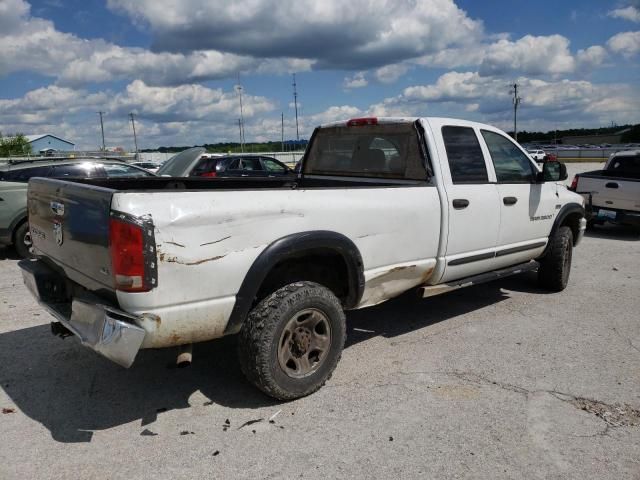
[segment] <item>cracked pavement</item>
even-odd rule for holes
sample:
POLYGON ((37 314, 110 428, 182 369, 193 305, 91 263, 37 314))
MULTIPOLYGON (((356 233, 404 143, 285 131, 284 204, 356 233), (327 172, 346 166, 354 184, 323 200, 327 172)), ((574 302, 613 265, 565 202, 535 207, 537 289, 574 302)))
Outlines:
POLYGON ((423 478, 640 479, 640 448, 640 235, 624 228, 606 227, 589 234, 575 252, 570 285, 563 293, 551 294, 538 290, 532 273, 423 300, 407 295, 379 306, 348 313, 348 345, 331 381, 314 396, 282 404, 263 396, 244 380, 235 359, 233 338, 195 346, 193 367, 185 369, 168 368, 175 360, 174 350, 144 351, 130 370, 122 369, 79 345, 75 338, 59 339, 49 334, 49 318, 27 294, 10 251, 0 250, 0 433, 0 478, 335 478, 423 478))

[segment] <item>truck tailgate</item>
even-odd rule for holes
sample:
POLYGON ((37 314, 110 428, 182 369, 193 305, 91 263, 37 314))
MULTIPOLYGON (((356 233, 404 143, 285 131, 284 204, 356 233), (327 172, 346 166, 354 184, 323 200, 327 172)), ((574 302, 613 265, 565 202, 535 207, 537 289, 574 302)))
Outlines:
POLYGON ((67 277, 91 290, 114 290, 111 272, 111 262, 109 250, 109 224, 111 200, 114 190, 96 186, 52 179, 34 178, 29 181, 28 201, 29 221, 33 244, 36 255, 44 257, 64 270, 67 277))
POLYGON ((640 211, 640 181, 632 179, 617 178, 594 174, 586 174, 578 176, 578 184, 576 190, 580 193, 591 193, 593 206, 631 211, 640 211))

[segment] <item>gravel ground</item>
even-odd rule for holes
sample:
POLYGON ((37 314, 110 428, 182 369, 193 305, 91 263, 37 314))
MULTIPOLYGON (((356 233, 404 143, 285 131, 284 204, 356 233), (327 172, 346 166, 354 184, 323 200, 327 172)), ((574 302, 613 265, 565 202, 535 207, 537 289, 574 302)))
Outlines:
POLYGON ((0 250, 0 467, 0 478, 371 478, 557 478, 640 479, 640 461, 640 235, 624 228, 604 227, 588 234, 576 251, 570 285, 563 293, 550 294, 538 289, 531 273, 421 301, 409 294, 382 305, 348 314, 348 345, 331 381, 313 396, 287 403, 274 402, 252 388, 243 378, 235 358, 233 338, 195 346, 193 367, 173 369, 174 351, 144 351, 130 370, 124 370, 79 345, 75 339, 58 340, 49 333, 49 316, 28 296, 11 250, 0 250))

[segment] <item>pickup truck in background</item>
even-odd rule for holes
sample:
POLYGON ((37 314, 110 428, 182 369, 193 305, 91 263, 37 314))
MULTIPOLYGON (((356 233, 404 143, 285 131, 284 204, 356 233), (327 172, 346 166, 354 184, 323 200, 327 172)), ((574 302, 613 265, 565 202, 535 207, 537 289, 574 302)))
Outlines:
POLYGON ((573 178, 570 189, 582 195, 586 201, 586 213, 589 227, 606 222, 632 226, 640 229, 640 150, 615 152, 606 163, 604 169, 578 174, 573 178))
POLYGON ((320 126, 314 132, 296 178, 196 178, 82 179, 66 181, 37 178, 30 180, 28 197, 29 221, 36 260, 21 261, 25 283, 43 306, 59 321, 52 323, 54 333, 78 336, 83 344, 128 368, 140 349, 183 346, 237 333, 239 362, 247 378, 262 391, 278 399, 292 399, 313 393, 325 383, 338 363, 346 339, 345 311, 375 305, 414 289, 426 297, 537 268, 539 284, 552 291, 563 291, 569 279, 573 247, 579 242, 586 227, 583 198, 563 186, 567 168, 556 162, 546 163, 541 170, 519 145, 503 132, 489 125, 444 118, 361 118, 320 126))

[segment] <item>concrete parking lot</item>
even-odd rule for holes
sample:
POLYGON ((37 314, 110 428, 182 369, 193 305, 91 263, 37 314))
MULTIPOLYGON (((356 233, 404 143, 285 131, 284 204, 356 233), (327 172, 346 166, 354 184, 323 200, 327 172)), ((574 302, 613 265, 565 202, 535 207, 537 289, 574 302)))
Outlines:
POLYGON ((348 313, 348 344, 334 375, 325 387, 310 397, 287 403, 274 402, 249 385, 239 371, 232 338, 195 346, 193 366, 175 370, 175 350, 143 351, 132 368, 126 371, 80 346, 74 338, 61 340, 49 334, 49 317, 32 299, 24 287, 12 251, 0 250, 0 478, 488 478, 557 478, 640 479, 640 236, 630 229, 608 226, 590 232, 575 252, 570 284, 563 293, 552 294, 539 290, 531 273, 421 301, 409 293, 380 306, 348 313))

